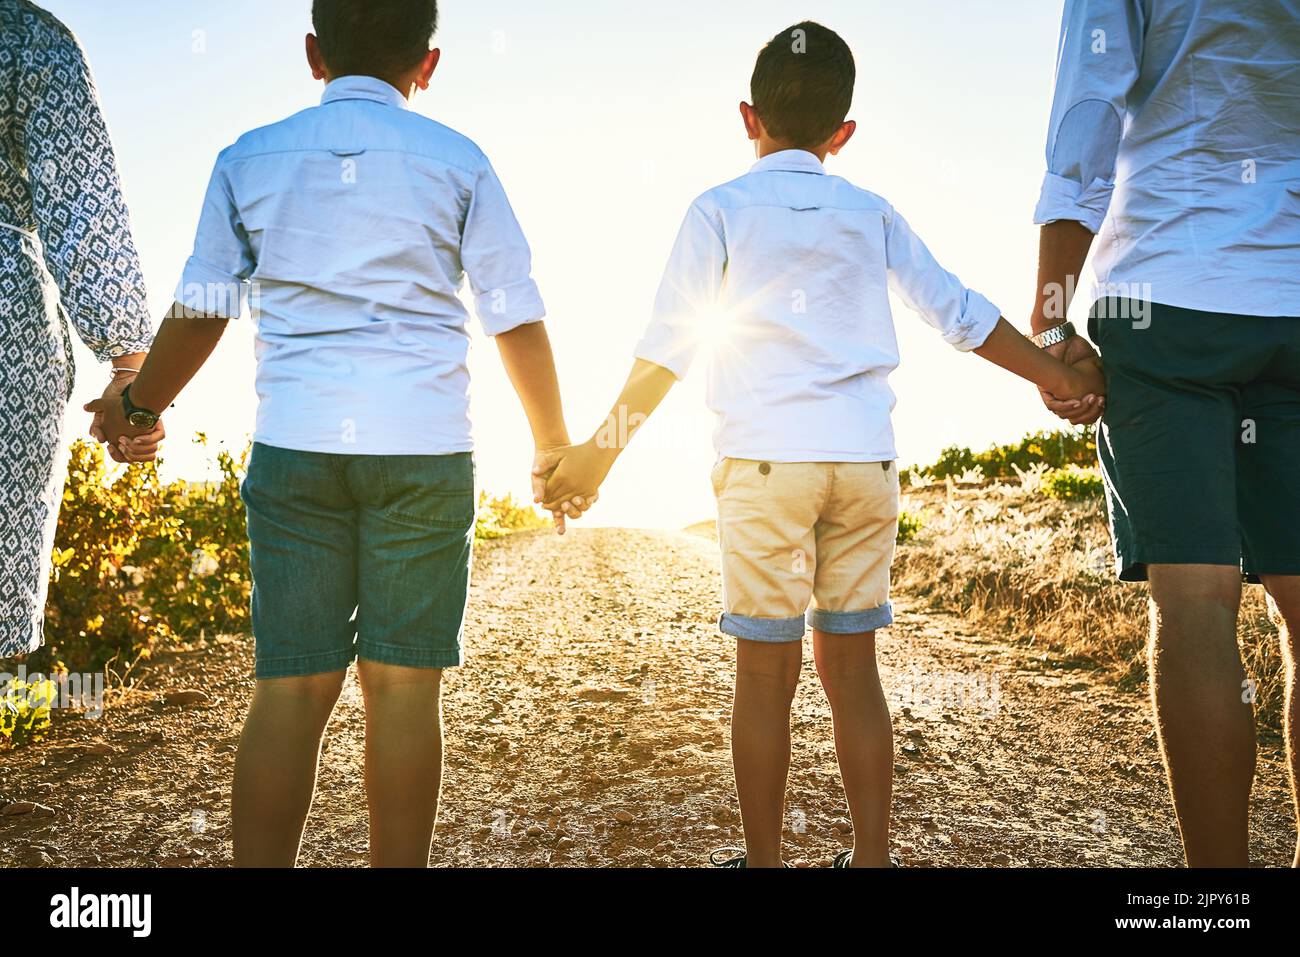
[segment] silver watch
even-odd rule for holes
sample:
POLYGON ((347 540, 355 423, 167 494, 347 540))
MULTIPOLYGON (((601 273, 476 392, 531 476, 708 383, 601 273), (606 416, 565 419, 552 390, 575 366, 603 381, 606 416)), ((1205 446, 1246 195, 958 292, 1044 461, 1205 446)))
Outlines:
POLYGON ((1049 348, 1074 337, 1077 333, 1072 323, 1068 321, 1030 337, 1031 341, 1040 348, 1049 348))

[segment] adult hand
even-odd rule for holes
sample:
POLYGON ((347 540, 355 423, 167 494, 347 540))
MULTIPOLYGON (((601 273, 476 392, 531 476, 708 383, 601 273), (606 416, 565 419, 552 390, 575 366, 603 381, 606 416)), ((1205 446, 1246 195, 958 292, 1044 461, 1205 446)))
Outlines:
MULTIPOLYGON (((1048 410, 1075 425, 1089 425, 1095 423, 1104 412, 1105 398, 1100 395, 1089 395, 1080 399, 1062 400, 1040 389, 1040 397, 1048 410)), ((1098 362, 1100 357, 1089 341, 1082 336, 1077 335, 1048 348, 1049 353, 1069 365, 1098 362)))
POLYGON ((127 422, 120 391, 115 395, 109 395, 106 389, 106 395, 87 404, 83 410, 93 413, 92 434, 98 429, 98 438, 109 446, 109 455, 116 461, 131 463, 155 461, 161 443, 165 437, 165 429, 160 418, 153 428, 147 430, 134 428, 127 422))

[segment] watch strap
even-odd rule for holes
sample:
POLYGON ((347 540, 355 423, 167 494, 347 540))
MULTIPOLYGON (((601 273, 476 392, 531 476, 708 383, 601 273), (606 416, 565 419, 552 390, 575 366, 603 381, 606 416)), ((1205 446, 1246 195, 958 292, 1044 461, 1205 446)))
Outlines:
POLYGON ((1040 348, 1049 348, 1074 337, 1077 333, 1072 323, 1067 321, 1030 337, 1031 341, 1040 348))

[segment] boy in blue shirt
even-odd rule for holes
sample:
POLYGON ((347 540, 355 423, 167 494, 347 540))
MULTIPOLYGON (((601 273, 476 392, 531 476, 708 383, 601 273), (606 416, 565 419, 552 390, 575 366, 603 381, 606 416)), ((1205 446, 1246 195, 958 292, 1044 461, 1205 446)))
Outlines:
POLYGON ((307 53, 314 76, 327 82, 321 104, 242 137, 218 158, 176 301, 137 380, 118 403, 96 403, 106 438, 131 454, 131 436, 153 423, 200 367, 255 288, 259 406, 253 451, 243 489, 250 538, 257 685, 240 742, 233 795, 233 839, 236 865, 293 865, 312 798, 322 734, 351 662, 356 658, 366 711, 366 784, 370 815, 370 860, 376 866, 426 866, 435 822, 441 771, 440 669, 459 666, 476 506, 468 404, 468 314, 456 293, 467 274, 483 329, 494 337, 541 451, 568 443, 558 386, 527 244, 491 165, 471 140, 406 108, 413 91, 426 89, 440 57, 429 45, 438 20, 436 0, 315 0, 307 53))

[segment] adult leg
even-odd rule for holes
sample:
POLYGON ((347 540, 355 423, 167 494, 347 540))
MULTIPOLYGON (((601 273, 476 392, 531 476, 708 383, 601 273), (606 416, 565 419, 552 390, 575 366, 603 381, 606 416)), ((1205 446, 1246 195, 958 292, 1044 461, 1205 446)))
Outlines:
POLYGON ((296 861, 315 786, 322 735, 343 684, 346 670, 308 676, 258 680, 239 743, 233 791, 232 827, 235 865, 242 867, 292 867, 296 861))
POLYGON ((1245 675, 1235 635, 1241 590, 1240 573, 1237 567, 1213 565, 1150 565, 1151 606, 1150 673, 1158 736, 1189 867, 1243 867, 1248 865, 1249 798, 1254 775, 1256 742, 1253 710, 1248 696, 1243 694, 1245 675))
POLYGON ((814 652, 818 675, 832 709, 836 753, 854 831, 853 867, 889 867, 889 824, 892 795, 893 745, 891 717, 876 666, 875 631, 858 634, 830 634, 814 629, 814 652))
POLYGON ((779 867, 786 787, 790 760, 790 711, 802 664, 802 641, 768 642, 737 639, 737 675, 731 725, 733 765, 746 845, 746 867, 779 867))
POLYGON ((366 710, 366 737, 365 779, 370 821, 370 862, 373 867, 427 867, 436 819, 441 781, 443 752, 440 695, 441 669, 424 669, 396 666, 360 659, 358 669, 366 710))
MULTIPOLYGON (((1285 732, 1288 762, 1298 826, 1300 830, 1300 694, 1297 689, 1298 673, 1297 654, 1300 641, 1300 576, 1261 576, 1264 585, 1276 603, 1283 618, 1282 649, 1285 666, 1285 732)), ((1293 867, 1300 867, 1300 835, 1298 835, 1293 867)))

